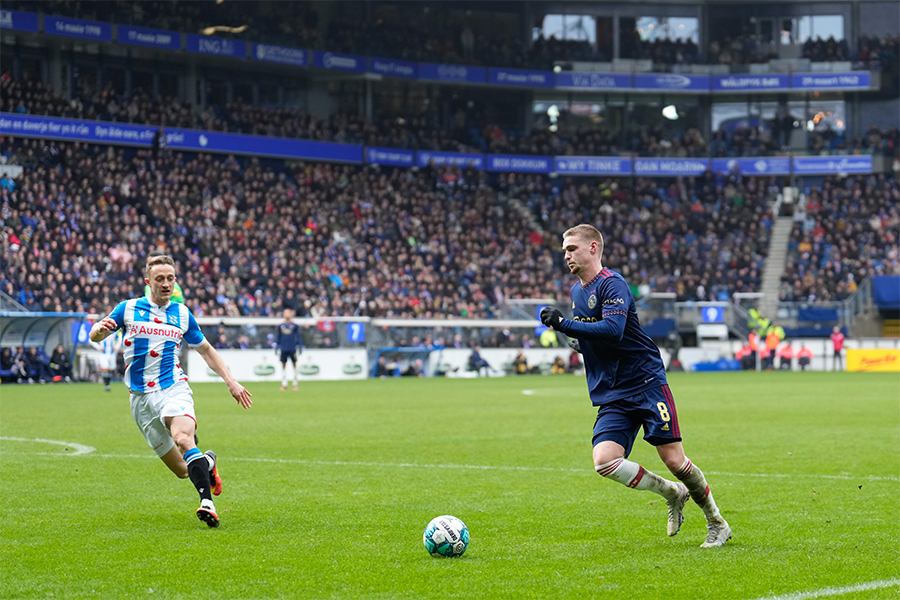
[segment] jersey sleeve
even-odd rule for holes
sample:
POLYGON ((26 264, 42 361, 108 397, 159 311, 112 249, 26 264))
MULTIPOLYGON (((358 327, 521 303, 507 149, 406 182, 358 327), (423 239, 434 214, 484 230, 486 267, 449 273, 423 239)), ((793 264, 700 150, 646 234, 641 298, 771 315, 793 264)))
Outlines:
POLYGON ((205 337, 202 332, 192 313, 188 310, 188 328, 183 337, 184 340, 193 347, 200 346, 205 341, 205 337))
POLYGON ((598 290, 598 303, 601 313, 601 319, 596 322, 588 322, 563 319, 558 330, 567 335, 575 338, 615 343, 620 341, 623 337, 628 313, 628 297, 626 293, 631 294, 630 290, 625 282, 617 278, 609 278, 598 290))
POLYGON ((115 321, 116 325, 116 330, 124 329, 125 321, 125 313, 126 301, 123 301, 118 304, 108 316, 115 321))

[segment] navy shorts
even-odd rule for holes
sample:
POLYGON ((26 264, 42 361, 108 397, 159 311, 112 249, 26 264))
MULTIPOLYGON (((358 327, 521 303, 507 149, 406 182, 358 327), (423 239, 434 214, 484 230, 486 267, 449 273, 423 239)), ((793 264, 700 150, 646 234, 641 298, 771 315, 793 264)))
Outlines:
POLYGON ((614 401, 599 408, 593 431, 593 445, 606 441, 616 442, 625 449, 625 457, 629 456, 640 428, 644 428, 644 439, 652 445, 657 446, 681 441, 680 431, 675 404, 668 384, 650 388, 633 396, 614 401))
POLYGON ((297 355, 296 351, 281 351, 280 356, 280 362, 284 364, 289 360, 295 364, 297 360, 297 355))

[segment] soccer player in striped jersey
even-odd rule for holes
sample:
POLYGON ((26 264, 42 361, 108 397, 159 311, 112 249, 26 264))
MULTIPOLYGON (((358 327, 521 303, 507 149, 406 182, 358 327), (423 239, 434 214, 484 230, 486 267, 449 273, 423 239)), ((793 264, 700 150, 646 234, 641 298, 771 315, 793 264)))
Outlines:
POLYGON ((668 511, 667 534, 671 536, 677 534, 683 521, 683 508, 688 499, 693 499, 704 512, 707 520, 707 536, 701 547, 723 546, 731 536, 731 529, 720 513, 703 473, 685 456, 676 409, 659 350, 640 325, 632 292, 622 276, 602 266, 603 236, 592 225, 580 224, 563 233, 563 249, 570 272, 581 280, 571 290, 573 319, 565 319, 558 309, 548 306, 541 310, 541 320, 544 324, 573 338, 572 347, 582 352, 591 402, 599 408, 593 431, 593 460, 598 474, 634 489, 652 491, 666 499, 668 511), (672 482, 627 459, 642 425, 644 429, 644 439, 656 448, 663 463, 679 481, 672 482))
POLYGON ((127 367, 124 382, 129 390, 133 418, 150 446, 174 474, 180 478, 190 478, 200 495, 201 505, 197 512, 198 518, 211 527, 218 527, 219 519, 211 496, 221 494, 222 483, 217 470, 217 457, 212 450, 202 453, 196 446, 194 433, 197 425, 191 389, 177 357, 183 340, 198 351, 209 367, 221 377, 238 404, 246 409, 252 405, 251 395, 233 376, 221 357, 205 338, 189 309, 185 305, 171 302, 176 277, 173 259, 165 254, 148 258, 145 271, 145 283, 151 288, 149 297, 134 298, 119 303, 111 313, 93 325, 90 334, 91 342, 100 342, 120 329, 124 331, 124 355, 127 367))
POLYGON ((113 335, 99 342, 92 342, 92 346, 101 352, 99 363, 99 368, 106 392, 111 390, 110 384, 112 376, 116 369, 117 354, 121 349, 121 341, 118 335, 113 335))

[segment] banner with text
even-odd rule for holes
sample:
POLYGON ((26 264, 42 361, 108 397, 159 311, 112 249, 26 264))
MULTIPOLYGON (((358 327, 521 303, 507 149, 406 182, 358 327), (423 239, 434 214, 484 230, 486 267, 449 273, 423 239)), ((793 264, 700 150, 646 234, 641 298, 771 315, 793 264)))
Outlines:
POLYGON ((420 167, 425 167, 432 163, 438 166, 452 165, 479 170, 484 170, 485 164, 485 159, 483 154, 458 153, 449 152, 419 151, 416 153, 417 159, 417 165, 420 167))
POLYGON ((193 34, 186 35, 186 50, 190 52, 219 56, 224 56, 238 58, 247 58, 246 45, 244 41, 193 34))
POLYGON ((626 74, 590 73, 570 72, 562 72, 555 75, 555 87, 563 89, 584 90, 628 90, 632 88, 632 75, 626 74))
POLYGON ((489 71, 489 83, 500 85, 520 86, 531 87, 543 87, 550 88, 554 86, 554 80, 553 73, 549 71, 541 71, 531 70, 491 68, 489 71))
POLYGON ((703 174, 710 166, 710 159, 664 158, 634 158, 634 175, 641 176, 698 176, 703 174))
POLYGON ((708 92, 710 89, 710 77, 707 75, 686 75, 663 73, 657 73, 653 74, 635 74, 634 79, 634 89, 667 91, 674 92, 708 92))
POLYGON ((370 164, 376 164, 388 166, 407 167, 411 167, 415 166, 415 152, 410 150, 382 147, 366 147, 365 152, 366 162, 370 164))
POLYGON ((302 67, 309 67, 307 51, 303 49, 265 44, 253 43, 251 57, 256 60, 302 67))
POLYGON ((900 350, 894 349, 855 349, 847 348, 847 371, 852 372, 900 372, 900 350))
POLYGON ((810 156, 793 158, 793 169, 795 175, 840 174, 867 174, 873 172, 873 161, 871 155, 862 155, 858 156, 810 156))
POLYGON ((867 89, 871 88, 871 76, 869 72, 864 71, 860 72, 834 73, 795 73, 791 77, 793 89, 814 90, 840 90, 867 89))
POLYGON ((713 172, 730 172, 737 168, 741 173, 751 175, 790 175, 790 157, 758 157, 756 158, 729 158, 723 159, 717 158, 712 161, 713 172))
MULTIPOLYGON (((356 145, 288 139, 172 128, 165 130, 168 148, 190 151, 245 154, 283 158, 295 158, 339 162, 362 163, 362 147, 356 145)), ((37 137, 97 143, 149 146, 158 127, 24 115, 2 113, 0 117, 0 134, 37 137)))
POLYGON ((551 173, 553 164, 553 157, 543 156, 497 155, 487 155, 487 170, 492 171, 523 173, 551 173))
POLYGON ((122 43, 126 44, 165 49, 174 50, 181 50, 182 46, 181 34, 177 32, 148 28, 120 25, 117 28, 117 40, 122 43))
POLYGON ((418 78, 418 64, 413 62, 373 57, 370 60, 370 71, 379 74, 386 76, 413 79, 418 78))
POLYGON ((717 92, 773 91, 784 90, 789 90, 789 76, 786 74, 740 74, 742 75, 712 76, 712 91, 717 92))
POLYGON ((486 83, 486 69, 482 67, 476 67, 459 65, 428 63, 419 63, 419 78, 421 79, 463 83, 486 83))
POLYGON ((555 157, 555 171, 561 175, 630 175, 632 171, 631 159, 626 157, 603 157, 581 156, 567 156, 563 157, 555 157))
POLYGON ((358 73, 362 73, 366 71, 366 58, 362 56, 348 54, 318 51, 313 51, 313 66, 324 69, 358 73))
POLYGON ((45 15, 44 20, 44 31, 48 34, 79 38, 97 41, 112 42, 112 25, 109 23, 62 17, 58 17, 45 15))
POLYGON ((5 9, 0 11, 0 29, 7 29, 37 33, 39 30, 39 23, 38 14, 5 9))

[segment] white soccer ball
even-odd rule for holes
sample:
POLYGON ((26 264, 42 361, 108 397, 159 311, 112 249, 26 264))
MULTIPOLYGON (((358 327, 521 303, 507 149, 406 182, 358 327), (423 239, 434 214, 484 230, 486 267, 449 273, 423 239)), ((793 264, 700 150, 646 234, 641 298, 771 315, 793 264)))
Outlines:
POLYGON ((434 557, 449 557, 460 556, 466 551, 469 541, 469 533, 467 528, 461 520, 453 516, 445 515, 434 518, 426 527, 423 536, 423 540, 426 550, 434 557))

